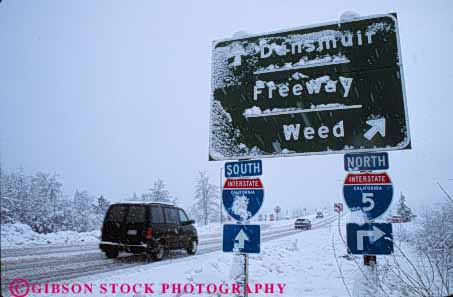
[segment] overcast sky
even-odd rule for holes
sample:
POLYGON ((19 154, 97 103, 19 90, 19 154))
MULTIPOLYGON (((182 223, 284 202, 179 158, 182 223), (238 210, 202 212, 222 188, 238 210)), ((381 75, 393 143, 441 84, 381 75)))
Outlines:
MULTIPOLYGON (((214 183, 219 184, 219 174, 224 162, 208 162, 209 103, 210 97, 212 40, 232 37, 235 32, 260 33, 337 20, 345 10, 354 10, 362 16, 393 12, 398 13, 412 144, 413 149, 390 153, 390 175, 394 183, 396 195, 403 190, 410 206, 417 206, 445 200, 435 182, 439 182, 453 194, 453 124, 452 71, 453 1, 243 1, 63 1, 21 1, 3 0, 0 4, 0 142, 3 169, 14 170, 22 166, 28 174, 39 171, 60 173, 65 193, 72 196, 76 189, 85 189, 96 196, 102 194, 112 200, 121 200, 135 192, 141 194, 151 187, 158 177, 167 183, 169 191, 188 206, 193 198, 194 184, 198 170, 207 170, 214 183)), ((313 208, 342 201, 341 186, 345 175, 342 155, 263 159, 265 195, 264 209, 269 210, 279 203, 283 209, 293 207, 313 208)))

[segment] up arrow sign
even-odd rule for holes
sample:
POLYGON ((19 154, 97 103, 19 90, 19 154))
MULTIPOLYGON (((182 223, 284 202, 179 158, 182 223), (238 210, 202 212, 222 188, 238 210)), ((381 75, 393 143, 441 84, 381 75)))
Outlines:
POLYGON ((243 230, 241 229, 240 231, 235 238, 236 239, 234 240, 239 242, 238 247, 240 249, 244 249, 245 243, 245 241, 249 241, 249 238, 243 230))
POLYGON ((260 225, 254 225, 228 224, 224 224, 223 227, 222 248, 223 252, 229 252, 252 253, 260 253, 260 225), (247 241, 247 244, 244 243, 247 241))
POLYGON ((362 251, 364 250, 364 237, 373 237, 372 243, 378 240, 386 234, 385 232, 384 232, 380 229, 376 227, 372 227, 375 229, 373 230, 361 230, 357 231, 357 250, 362 251))
POLYGON ((366 123, 372 127, 364 134, 364 136, 367 140, 371 140, 378 132, 380 133, 382 137, 385 137, 385 118, 382 118, 378 119, 368 120, 366 123))

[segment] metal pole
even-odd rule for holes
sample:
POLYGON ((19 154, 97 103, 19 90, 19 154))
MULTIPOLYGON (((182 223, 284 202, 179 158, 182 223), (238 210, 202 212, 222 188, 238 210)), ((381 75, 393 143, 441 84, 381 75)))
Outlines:
POLYGON ((220 221, 221 225, 223 223, 222 206, 222 196, 223 188, 222 183, 223 167, 221 167, 220 170, 220 182, 219 186, 220 192, 219 198, 220 202, 219 206, 220 206, 219 212, 220 214, 220 221))
POLYGON ((249 283, 249 255, 247 254, 245 254, 245 285, 244 292, 245 297, 248 297, 249 295, 248 291, 245 288, 247 288, 249 283))
MULTIPOLYGON (((244 279, 244 297, 248 297, 248 293, 247 289, 248 283, 248 269, 249 265, 248 260, 248 254, 246 253, 244 253, 244 275, 243 273, 244 279)), ((248 219, 245 223, 245 224, 249 224, 250 222, 248 219)))
POLYGON ((248 269, 249 265, 248 261, 249 259, 248 254, 244 254, 244 288, 244 297, 248 297, 248 293, 247 289, 248 285, 248 269))

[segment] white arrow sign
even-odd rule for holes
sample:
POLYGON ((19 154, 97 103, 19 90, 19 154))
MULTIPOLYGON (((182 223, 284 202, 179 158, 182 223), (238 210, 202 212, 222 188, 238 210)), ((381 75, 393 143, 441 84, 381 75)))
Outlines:
POLYGON ((373 230, 363 230, 357 231, 357 250, 361 250, 362 251, 364 250, 364 246, 363 242, 365 237, 373 237, 372 240, 369 241, 374 242, 378 240, 386 234, 385 232, 384 232, 380 229, 376 227, 372 227, 375 229, 373 230))
POLYGON ((244 245, 245 241, 249 241, 249 238, 243 230, 241 229, 240 231, 235 238, 236 239, 234 240, 239 242, 237 247, 240 249, 244 249, 244 245))
POLYGON ((364 136, 367 140, 371 140, 378 132, 380 133, 382 137, 385 137, 385 118, 382 118, 378 119, 368 120, 366 123, 372 127, 364 134, 364 136))

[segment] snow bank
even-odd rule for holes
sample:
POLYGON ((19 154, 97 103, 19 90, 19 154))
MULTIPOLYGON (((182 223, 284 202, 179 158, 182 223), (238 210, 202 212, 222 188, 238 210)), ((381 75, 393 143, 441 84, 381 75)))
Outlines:
POLYGON ((98 242, 100 238, 100 231, 95 231, 80 233, 73 231, 61 231, 53 233, 44 234, 40 234, 33 231, 30 226, 23 224, 16 223, 14 224, 5 224, 1 226, 1 248, 10 248, 20 246, 52 244, 84 243, 89 242, 98 242))

